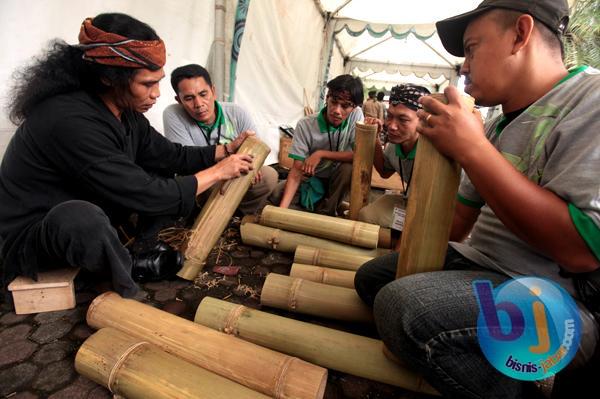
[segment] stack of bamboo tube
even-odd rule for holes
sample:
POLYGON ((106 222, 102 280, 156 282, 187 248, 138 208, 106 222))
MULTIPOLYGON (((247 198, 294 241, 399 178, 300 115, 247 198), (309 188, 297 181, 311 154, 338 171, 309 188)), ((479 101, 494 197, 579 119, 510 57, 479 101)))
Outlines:
POLYGON ((99 296, 90 305, 87 316, 87 323, 94 328, 103 330, 93 336, 81 347, 76 359, 76 368, 82 374, 104 385, 116 393, 124 394, 130 398, 163 397, 261 397, 284 398, 323 398, 328 370, 294 357, 279 353, 216 331, 133 300, 124 299, 115 293, 109 292, 99 296), (207 382, 227 379, 231 381, 221 387, 201 385, 196 379, 207 382), (158 388, 156 384, 164 384, 164 388, 158 388), (188 393, 179 395, 180 389, 188 393), (152 395, 146 391, 154 391, 152 395))
POLYGON ((312 258, 317 257, 313 254, 324 251, 325 257, 333 258, 332 267, 325 265, 314 265, 308 254, 306 264, 296 261, 289 276, 270 274, 263 285, 261 303, 265 305, 302 313, 341 320, 367 322, 372 321, 372 312, 361 300, 354 289, 354 280, 355 270, 366 261, 389 251, 384 252, 376 248, 382 243, 390 240, 382 240, 382 236, 391 235, 390 229, 383 229, 377 225, 271 206, 266 206, 259 218, 245 218, 240 226, 242 241, 246 244, 275 249, 283 252, 312 251, 307 245, 314 248, 312 258))
POLYGON ((383 345, 381 341, 299 321, 251 309, 241 305, 229 303, 218 299, 207 297, 199 304, 194 321, 207 327, 233 335, 254 343, 310 362, 325 367, 354 375, 424 393, 437 394, 435 390, 425 382, 423 378, 408 368, 391 361, 383 353, 383 345))
POLYGON ((373 257, 388 253, 390 249, 382 249, 378 247, 391 248, 391 231, 372 224, 277 207, 268 205, 264 209, 259 219, 245 217, 240 228, 242 240, 245 244, 277 250, 283 252, 295 252, 297 245, 308 245, 313 247, 333 249, 342 253, 373 257))

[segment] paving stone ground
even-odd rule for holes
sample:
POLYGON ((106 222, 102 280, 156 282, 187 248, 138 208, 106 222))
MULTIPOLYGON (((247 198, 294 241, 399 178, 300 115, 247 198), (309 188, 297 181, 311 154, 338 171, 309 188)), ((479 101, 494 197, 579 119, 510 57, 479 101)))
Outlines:
MULTIPOLYGON (((77 292, 77 308, 68 310, 28 315, 16 315, 10 305, 5 302, 0 305, 0 398, 22 399, 49 398, 53 399, 96 398, 111 398, 112 394, 105 388, 77 374, 74 368, 75 355, 80 346, 94 331, 85 322, 86 309, 95 296, 109 289, 109 284, 102 283, 77 292)), ((241 245, 239 234, 239 220, 234 219, 210 257, 204 271, 195 283, 182 280, 145 283, 136 299, 192 321, 198 304, 206 295, 261 309, 259 301, 261 288, 268 273, 273 272, 288 274, 292 263, 292 255, 241 245), (225 276, 211 272, 214 265, 226 265, 241 266, 238 276, 225 276)), ((414 393, 384 384, 330 370, 325 395, 325 399, 381 399, 385 398, 404 399, 431 399, 431 397, 414 393)), ((376 334, 374 327, 359 327, 347 324, 336 324, 329 321, 294 314, 274 309, 262 308, 262 310, 281 315, 371 336, 376 334)))

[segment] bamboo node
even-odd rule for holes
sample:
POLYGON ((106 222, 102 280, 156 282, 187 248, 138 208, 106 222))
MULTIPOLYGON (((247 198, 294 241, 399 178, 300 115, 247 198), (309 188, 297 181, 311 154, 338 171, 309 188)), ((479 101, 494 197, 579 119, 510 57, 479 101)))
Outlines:
POLYGON ((237 336, 239 332, 237 328, 237 323, 239 318, 245 309, 245 305, 239 305, 231 310, 228 314, 223 328, 223 332, 227 334, 235 335, 237 336))
POLYGON ((295 311, 297 306, 297 299, 296 297, 301 285, 302 285, 303 279, 298 278, 294 279, 294 280, 290 289, 290 295, 288 304, 288 308, 295 311))
POLYGON ((281 230, 279 229, 275 229, 272 236, 267 240, 267 244, 268 244, 275 250, 280 242, 280 239, 279 234, 281 230))
POLYGON ((318 248, 316 248, 313 253, 313 262, 312 264, 316 265, 320 264, 319 260, 320 258, 320 254, 321 250, 318 248))
POLYGON ((321 279, 323 283, 327 284, 327 283, 329 280, 329 278, 327 270, 325 268, 321 268, 321 279))
POLYGON ((292 362, 296 360, 296 358, 290 356, 286 356, 285 360, 275 381, 274 386, 274 398, 283 398, 285 381, 289 368, 292 362))
POLYGON ((149 343, 145 341, 142 341, 134 344, 123 353, 121 355, 114 365, 110 372, 107 386, 110 392, 114 394, 113 387, 118 372, 122 365, 128 357, 132 353, 139 348, 144 345, 148 345, 149 343))

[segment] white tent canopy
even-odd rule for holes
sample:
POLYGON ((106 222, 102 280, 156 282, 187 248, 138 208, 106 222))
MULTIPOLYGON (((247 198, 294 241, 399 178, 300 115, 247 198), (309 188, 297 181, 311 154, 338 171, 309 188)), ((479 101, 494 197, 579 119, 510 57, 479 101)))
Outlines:
POLYGON ((385 0, 378 1, 376 8, 371 0, 317 0, 325 15, 332 16, 335 22, 335 41, 345 65, 344 71, 366 78, 364 86, 389 89, 396 83, 412 83, 424 85, 434 90, 451 82, 455 84, 457 75, 456 70, 462 59, 454 57, 445 51, 435 30, 435 21, 470 10, 478 4, 480 0, 466 0, 450 2, 441 0, 425 0, 410 5, 403 1, 385 0))
POLYGON ((390 0, 90 0, 83 2, 76 0, 1 0, 0 5, 0 31, 5 38, 19 38, 0 42, 0 49, 4 55, 0 60, 0 155, 15 129, 8 121, 4 108, 8 102, 8 90, 11 73, 34 55, 39 55, 47 41, 56 36, 74 44, 82 19, 103 12, 125 12, 151 25, 165 41, 167 48, 166 78, 161 85, 162 95, 155 107, 146 114, 155 128, 162 132, 162 110, 173 101, 174 94, 168 83, 168 76, 175 67, 191 62, 209 66, 222 100, 232 100, 247 109, 256 121, 259 136, 273 148, 270 161, 275 161, 278 147, 278 125, 293 124, 302 116, 305 104, 317 109, 322 98, 324 82, 342 73, 352 73, 363 78, 367 87, 388 88, 400 82, 414 82, 438 88, 456 79, 456 66, 462 61, 445 53, 435 32, 435 21, 472 9, 480 0, 422 0, 418 2, 390 0), (240 56, 232 62, 234 42, 240 56))

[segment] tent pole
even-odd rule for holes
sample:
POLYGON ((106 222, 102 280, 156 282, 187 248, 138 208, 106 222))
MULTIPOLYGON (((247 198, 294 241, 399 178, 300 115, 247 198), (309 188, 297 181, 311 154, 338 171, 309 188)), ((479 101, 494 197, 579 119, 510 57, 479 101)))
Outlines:
POLYGON ((213 46, 213 59, 211 75, 212 80, 217 90, 217 99, 223 102, 225 95, 224 91, 225 89, 225 23, 226 11, 225 0, 215 0, 215 26, 213 46))
POLYGON ((325 92, 333 50, 333 46, 335 34, 334 35, 335 27, 335 20, 330 13, 328 14, 324 21, 325 25, 323 33, 323 42, 324 44, 322 48, 320 60, 320 69, 319 67, 320 75, 318 105, 317 110, 323 107, 325 96, 325 92))

